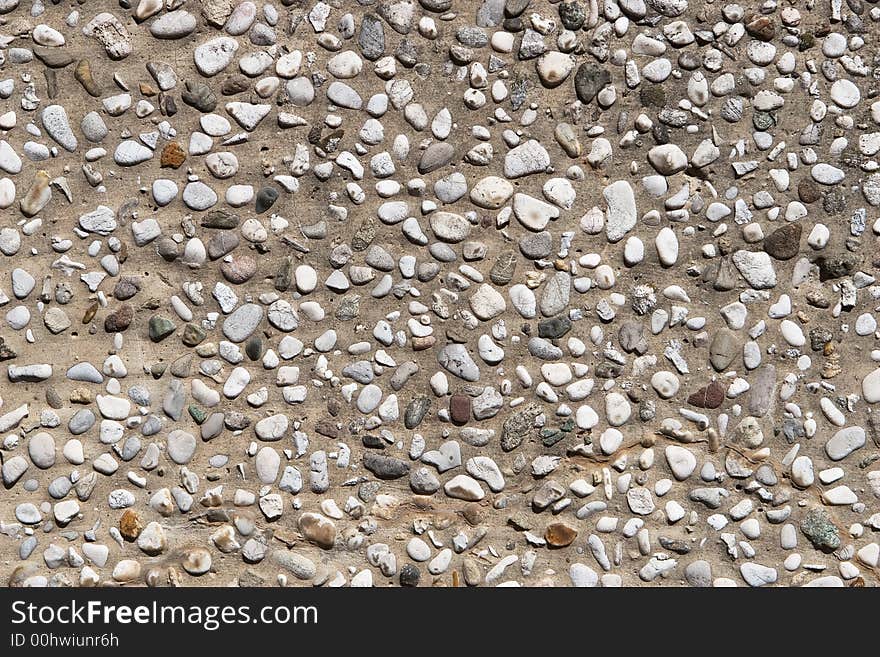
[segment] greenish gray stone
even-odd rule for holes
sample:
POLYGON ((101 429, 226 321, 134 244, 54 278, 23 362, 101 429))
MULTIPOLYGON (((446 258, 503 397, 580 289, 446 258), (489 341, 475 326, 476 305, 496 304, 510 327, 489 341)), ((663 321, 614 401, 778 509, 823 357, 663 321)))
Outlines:
POLYGON ((404 413, 404 421, 406 429, 413 429, 419 426, 430 408, 431 404, 431 399, 425 396, 413 398, 407 406, 404 413))
POLYGON ((226 210, 218 209, 207 213, 201 222, 201 226, 208 228, 223 229, 229 229, 237 227, 239 223, 239 218, 234 214, 226 210))
POLYGON ((586 13, 582 4, 576 1, 562 2, 558 9, 561 22, 567 30, 576 31, 581 29, 586 19, 586 13))
POLYGON ((520 446, 533 430, 535 418, 543 412, 541 406, 535 403, 531 403, 525 408, 516 412, 507 418, 503 425, 500 443, 502 448, 506 453, 512 451, 520 446))
POLYGON ((176 325, 168 318, 159 315, 155 315, 150 318, 148 326, 148 331, 149 337, 153 342, 158 343, 173 333, 176 329, 176 325))
POLYGON ((549 339, 555 339, 560 338, 566 334, 571 330, 572 324, 568 317, 563 315, 543 320, 538 323, 538 333, 539 337, 549 339))
POLYGON ((195 324, 189 323, 185 326, 182 337, 182 341, 186 346, 193 347, 201 343, 205 339, 206 335, 205 330, 195 324))
POLYGON ((817 549, 828 551, 839 549, 841 542, 839 531, 832 521, 829 515, 824 509, 817 507, 809 511, 801 522, 800 528, 803 533, 817 549))
POLYGON ((204 422, 207 417, 206 412, 200 408, 194 405, 189 405, 188 410, 189 414, 196 423, 196 424, 200 425, 204 422))

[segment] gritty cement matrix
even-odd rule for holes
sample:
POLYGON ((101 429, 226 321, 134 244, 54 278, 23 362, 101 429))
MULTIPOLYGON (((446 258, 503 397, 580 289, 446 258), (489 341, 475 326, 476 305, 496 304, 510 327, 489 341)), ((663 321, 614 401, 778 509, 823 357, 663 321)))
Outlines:
POLYGON ((0 0, 0 317, 2 494, 0 498, 0 582, 7 586, 562 587, 876 586, 880 555, 880 346, 877 322, 880 215, 880 6, 869 0, 123 0, 0 0))

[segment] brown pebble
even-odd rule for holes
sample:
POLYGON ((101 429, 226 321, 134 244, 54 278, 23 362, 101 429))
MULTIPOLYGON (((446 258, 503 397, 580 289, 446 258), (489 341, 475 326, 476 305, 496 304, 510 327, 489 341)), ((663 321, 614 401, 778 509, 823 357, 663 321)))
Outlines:
POLYGON ((762 41, 768 42, 772 40, 776 34, 776 24, 772 17, 766 16, 759 14, 755 14, 748 19, 745 25, 746 31, 752 36, 762 41))
POLYGON ((803 202, 809 204, 813 203, 821 199, 821 192, 817 184, 809 180, 805 179, 799 182, 797 188, 799 199, 803 202))
POLYGON ((132 298, 140 289, 140 281, 137 277, 122 276, 113 288, 113 296, 118 300, 122 301, 132 298))
POLYGON ((248 255, 242 255, 238 256, 232 256, 229 261, 225 261, 221 263, 220 268, 222 274, 228 281, 234 284, 241 284, 246 282, 253 277, 257 269, 257 264, 255 259, 248 255))
POLYGON ((118 309, 105 318, 104 327, 105 331, 109 333, 121 332, 126 330, 130 325, 133 319, 134 313, 134 308, 129 304, 121 304, 118 309))
POLYGON ((316 513, 308 512, 301 515, 298 522, 299 528, 305 539, 323 549, 329 550, 334 546, 336 538, 336 528, 334 522, 316 513))
POLYGON ((449 412, 453 423, 461 425, 466 423, 470 420, 471 412, 471 400, 467 395, 461 394, 453 394, 449 400, 449 412))
POLYGON ((319 434, 332 439, 338 439, 341 435, 335 423, 327 418, 324 418, 317 421, 315 425, 315 431, 319 434))
POLYGON ((82 324, 87 324, 93 320, 96 314, 99 307, 99 303, 95 302, 87 309, 82 319, 82 324))
POLYGON ((50 407, 57 410, 63 407, 63 400, 53 386, 50 386, 46 389, 45 394, 46 401, 50 407))
POLYGON ((412 343, 413 351, 421 351, 433 347, 436 342, 436 338, 432 335, 427 336, 420 336, 412 338, 411 343, 412 343))
POLYGON ((340 411, 341 407, 341 403, 336 398, 332 398, 327 400, 327 410, 330 415, 334 417, 338 415, 340 411))
POLYGON ((171 142, 163 148, 160 158, 160 166, 164 168, 169 167, 176 169, 182 165, 186 159, 186 151, 176 142, 171 142))
POLYGON ((577 536, 576 530, 563 523, 552 523, 546 527, 544 538, 551 547, 565 547, 571 544, 577 536))
POLYGON ((58 92, 57 74, 55 70, 47 68, 43 71, 46 82, 47 94, 51 100, 57 98, 58 92))
POLYGON ((468 523, 474 526, 478 525, 481 521, 483 517, 483 509, 478 503, 468 503, 462 511, 462 515, 468 523))
POLYGON ((156 240, 156 253, 167 262, 174 262, 179 256, 179 248, 176 242, 171 237, 163 235, 156 240))
POLYGON ((242 92, 246 90, 250 87, 251 83, 247 77, 241 74, 237 74, 225 79, 221 86, 221 93, 224 95, 234 95, 242 92))
POLYGON ((802 227, 800 223, 792 222, 783 225, 765 237, 763 244, 764 251, 774 258, 780 260, 788 260, 795 257, 798 253, 802 231, 802 227))
POLYGON ((119 523, 119 529, 122 536, 129 541, 133 541, 137 539, 143 529, 143 525, 138 515, 135 511, 128 509, 123 514, 119 523))
POLYGON ((482 572, 478 564, 473 559, 466 557, 462 565, 462 572, 465 582, 469 586, 476 586, 482 581, 482 572))
POLYGON ((719 381, 713 381, 712 383, 699 389, 688 397, 687 402, 693 406, 700 408, 711 409, 717 409, 723 402, 726 391, 726 388, 719 381))
POLYGON ((74 77, 91 96, 96 97, 100 97, 102 92, 100 87, 97 83, 93 76, 89 60, 83 59, 78 62, 74 70, 74 77))

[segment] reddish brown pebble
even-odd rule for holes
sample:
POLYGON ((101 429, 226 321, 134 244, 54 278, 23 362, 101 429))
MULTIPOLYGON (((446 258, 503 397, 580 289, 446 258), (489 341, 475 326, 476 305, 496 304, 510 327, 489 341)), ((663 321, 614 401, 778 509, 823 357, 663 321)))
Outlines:
POLYGON ((134 308, 129 304, 121 304, 119 308, 105 318, 104 327, 106 332, 111 333, 125 331, 130 325, 133 319, 134 313, 134 308))
POLYGON ((699 408, 714 409, 718 408, 723 402, 726 389, 721 383, 714 381, 712 383, 699 389, 688 397, 687 402, 691 405, 699 408))
POLYGON ((471 412, 471 400, 467 395, 461 394, 453 394, 449 400, 449 411, 453 423, 461 425, 466 423, 470 420, 471 412))

